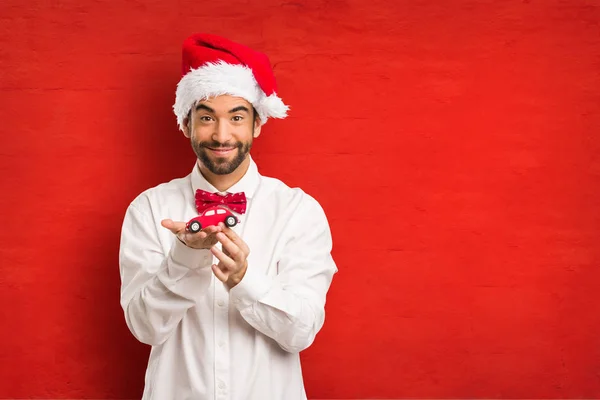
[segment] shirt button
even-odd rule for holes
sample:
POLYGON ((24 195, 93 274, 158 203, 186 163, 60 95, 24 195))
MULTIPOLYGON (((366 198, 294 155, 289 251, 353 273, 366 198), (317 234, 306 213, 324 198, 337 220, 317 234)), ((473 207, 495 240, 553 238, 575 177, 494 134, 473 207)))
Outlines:
POLYGON ((224 389, 225 388, 225 384, 223 382, 219 382, 218 386, 220 389, 224 389))
POLYGON ((220 300, 217 302, 218 306, 223 307, 224 305, 224 301, 222 300, 220 300))
POLYGON ((219 347, 223 347, 225 343, 222 341, 220 342, 219 343, 219 347))

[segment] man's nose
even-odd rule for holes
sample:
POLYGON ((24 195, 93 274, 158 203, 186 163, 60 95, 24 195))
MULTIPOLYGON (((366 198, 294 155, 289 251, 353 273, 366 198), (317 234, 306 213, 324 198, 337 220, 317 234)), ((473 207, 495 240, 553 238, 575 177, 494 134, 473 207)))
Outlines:
POLYGON ((213 140, 218 142, 221 143, 226 143, 231 137, 230 127, 228 123, 225 121, 217 121, 214 132, 213 133, 213 140))

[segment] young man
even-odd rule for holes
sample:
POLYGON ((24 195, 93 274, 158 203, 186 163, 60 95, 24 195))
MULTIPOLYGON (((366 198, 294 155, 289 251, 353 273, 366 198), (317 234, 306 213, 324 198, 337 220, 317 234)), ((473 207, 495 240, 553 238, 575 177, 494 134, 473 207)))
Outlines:
POLYGON ((198 159, 189 175, 147 190, 134 199, 128 208, 123 223, 120 252, 121 303, 129 329, 138 340, 152 346, 145 379, 144 400, 188 400, 209 399, 254 400, 306 400, 299 353, 310 346, 323 325, 326 295, 337 268, 331 256, 332 240, 327 219, 319 203, 300 189, 289 187, 277 179, 262 176, 249 153, 252 143, 269 117, 284 118, 288 108, 277 95, 273 72, 266 56, 244 46, 213 35, 197 34, 187 39, 183 46, 183 76, 178 85, 174 109, 180 128, 189 140, 198 159), (231 228, 221 223, 191 234, 185 223, 215 204, 226 205, 240 222, 231 228))

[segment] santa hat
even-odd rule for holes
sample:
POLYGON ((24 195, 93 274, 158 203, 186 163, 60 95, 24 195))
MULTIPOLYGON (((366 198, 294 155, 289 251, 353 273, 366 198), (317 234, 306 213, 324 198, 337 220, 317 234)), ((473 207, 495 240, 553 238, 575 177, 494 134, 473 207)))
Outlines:
POLYGON ((175 103, 173 107, 179 126, 183 131, 183 122, 192 107, 196 102, 220 95, 226 94, 243 98, 253 105, 259 116, 263 125, 269 117, 278 118, 286 118, 288 108, 277 95, 275 77, 269 61, 266 55, 243 45, 215 35, 207 34, 194 34, 185 40, 183 44, 182 65, 182 77, 177 86, 175 103))

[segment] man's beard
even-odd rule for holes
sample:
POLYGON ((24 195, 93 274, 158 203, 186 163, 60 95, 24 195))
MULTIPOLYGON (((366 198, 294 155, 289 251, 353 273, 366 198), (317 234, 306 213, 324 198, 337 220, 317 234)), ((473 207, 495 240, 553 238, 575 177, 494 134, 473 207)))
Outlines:
POLYGON ((197 142, 192 135, 191 144, 193 149, 197 157, 210 172, 217 175, 226 175, 231 173, 237 169, 245 159, 249 152, 252 146, 252 139, 248 142, 238 142, 233 145, 229 143, 223 144, 216 142, 197 142), (213 159, 209 156, 207 146, 213 149, 226 148, 237 148, 237 155, 230 161, 224 157, 213 159))

